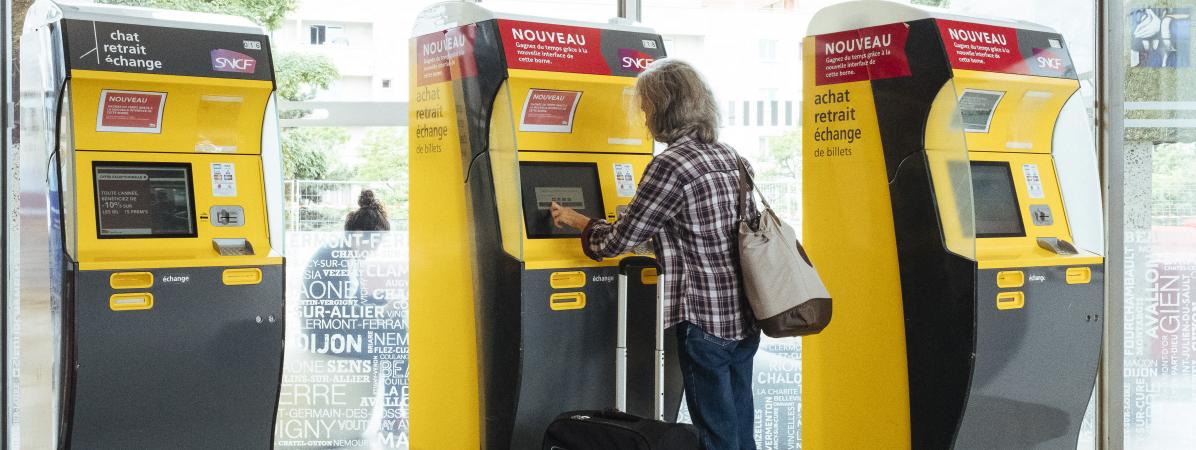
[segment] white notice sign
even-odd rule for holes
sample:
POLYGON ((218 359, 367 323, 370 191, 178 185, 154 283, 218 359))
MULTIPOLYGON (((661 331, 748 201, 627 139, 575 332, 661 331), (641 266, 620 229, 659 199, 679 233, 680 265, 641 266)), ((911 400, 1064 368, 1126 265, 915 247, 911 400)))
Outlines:
POLYGON ((213 197, 237 197, 237 192, 235 174, 235 165, 232 163, 211 163, 211 171, 212 193, 213 197))
POLYGON ((1042 184, 1037 165, 1035 164, 1023 164, 1023 171, 1026 182, 1028 194, 1030 198, 1040 199, 1044 198, 1044 193, 1042 184))
POLYGON ((614 164, 614 172, 616 184, 617 195, 620 197, 634 197, 636 189, 633 170, 631 164, 617 164, 614 164))

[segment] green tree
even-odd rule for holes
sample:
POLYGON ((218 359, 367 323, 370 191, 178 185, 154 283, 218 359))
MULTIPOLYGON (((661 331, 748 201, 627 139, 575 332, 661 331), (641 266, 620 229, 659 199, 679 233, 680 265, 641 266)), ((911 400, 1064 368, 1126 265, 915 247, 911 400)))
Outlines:
MULTIPOLYGON (((341 129, 294 127, 288 127, 281 130, 282 153, 287 179, 319 180, 328 178, 333 173, 332 162, 329 157, 334 148, 348 141, 348 133, 341 129)), ((327 89, 340 75, 332 61, 322 55, 288 53, 280 56, 276 62, 276 93, 279 98, 290 101, 303 101, 312 99, 320 89, 327 89)), ((308 111, 284 111, 279 115, 285 119, 299 118, 311 113, 308 111)))
POLYGON ((800 179, 802 170, 802 128, 793 129, 778 137, 768 139, 767 159, 773 166, 769 174, 790 178, 800 179))
POLYGON ((281 136, 283 153, 284 177, 289 180, 320 180, 325 179, 330 175, 334 163, 329 156, 338 153, 338 148, 348 142, 349 138, 348 132, 341 128, 315 127, 285 128, 281 136))
POLYGON ((283 99, 293 101, 304 101, 313 99, 320 89, 328 89, 332 83, 340 78, 340 74, 331 59, 323 55, 317 54, 293 53, 286 53, 278 57, 275 61, 277 95, 283 99))
POLYGON ((275 30, 281 25, 285 15, 297 7, 297 0, 98 0, 99 3, 146 7, 234 15, 244 17, 271 30, 275 30))
POLYGON ((369 129, 359 148, 362 164, 356 168, 355 179, 365 181, 383 181, 386 185, 375 188, 375 193, 395 218, 405 209, 407 200, 407 184, 404 177, 408 172, 407 134, 404 129, 395 127, 369 129))
POLYGON ((407 170, 407 134, 400 128, 387 127, 370 129, 365 136, 359 148, 361 158, 365 162, 357 169, 357 177, 364 181, 391 181, 407 170))

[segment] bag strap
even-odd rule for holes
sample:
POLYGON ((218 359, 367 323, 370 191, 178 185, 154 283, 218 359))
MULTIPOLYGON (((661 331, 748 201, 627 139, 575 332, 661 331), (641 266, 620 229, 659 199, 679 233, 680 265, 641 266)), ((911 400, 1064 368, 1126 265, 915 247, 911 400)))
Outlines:
POLYGON ((739 214, 740 220, 749 220, 748 215, 748 202, 754 201, 753 193, 758 196, 766 209, 771 210, 771 207, 763 195, 759 193, 755 186, 754 179, 746 167, 744 159, 736 153, 736 161, 739 173, 739 214))

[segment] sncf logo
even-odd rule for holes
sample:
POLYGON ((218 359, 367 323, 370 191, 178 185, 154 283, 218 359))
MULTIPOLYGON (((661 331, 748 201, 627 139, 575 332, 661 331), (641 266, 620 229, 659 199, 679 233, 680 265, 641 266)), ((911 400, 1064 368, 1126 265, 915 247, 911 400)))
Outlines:
POLYGON ((1047 49, 1034 49, 1034 64, 1040 69, 1060 73, 1064 72, 1068 69, 1063 58, 1062 58, 1052 51, 1047 49))
POLYGON ((211 51, 211 61, 213 70, 221 72, 231 72, 253 74, 256 68, 256 61, 253 57, 237 52, 225 49, 217 49, 211 51))
POLYGON ((618 52, 621 68, 638 72, 644 71, 654 60, 653 56, 633 49, 621 48, 618 52))

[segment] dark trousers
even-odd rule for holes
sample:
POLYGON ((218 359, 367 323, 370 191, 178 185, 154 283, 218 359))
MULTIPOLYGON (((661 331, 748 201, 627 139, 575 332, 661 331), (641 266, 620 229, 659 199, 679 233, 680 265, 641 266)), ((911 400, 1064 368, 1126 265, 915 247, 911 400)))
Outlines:
POLYGON ((684 390, 692 422, 699 431, 704 450, 757 450, 754 438, 754 406, 752 388, 753 359, 761 342, 759 331, 745 339, 737 341, 723 339, 707 333, 698 326, 688 322, 681 322, 677 327, 679 360, 684 381, 684 390))

